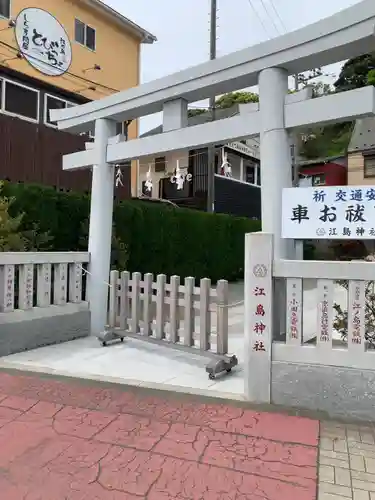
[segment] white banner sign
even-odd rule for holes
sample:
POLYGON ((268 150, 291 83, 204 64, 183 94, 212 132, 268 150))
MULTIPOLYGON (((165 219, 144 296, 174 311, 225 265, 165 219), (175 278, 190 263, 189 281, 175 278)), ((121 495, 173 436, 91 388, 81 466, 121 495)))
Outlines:
POLYGON ((64 28, 55 17, 45 10, 37 8, 26 8, 18 14, 15 24, 15 37, 20 51, 24 57, 35 69, 48 76, 58 76, 64 74, 70 67, 72 60, 72 53, 71 44, 67 33, 64 28))
POLYGON ((282 237, 290 239, 375 239, 375 187, 367 186, 337 186, 335 187, 295 188, 283 188, 282 201, 282 237))

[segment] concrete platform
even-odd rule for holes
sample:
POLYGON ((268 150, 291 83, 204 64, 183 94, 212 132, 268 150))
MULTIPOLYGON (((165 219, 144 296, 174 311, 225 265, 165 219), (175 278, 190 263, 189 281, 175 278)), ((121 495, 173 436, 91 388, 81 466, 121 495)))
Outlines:
POLYGON ((236 337, 232 336, 230 340, 230 346, 239 356, 239 365, 230 373, 213 381, 208 379, 205 369, 208 359, 197 355, 191 355, 173 350, 166 347, 148 344, 138 340, 126 339, 124 343, 115 343, 103 348, 96 338, 90 337, 52 346, 37 349, 0 358, 0 367, 11 368, 97 380, 121 383, 152 388, 160 388, 205 395, 213 391, 216 396, 227 398, 243 399, 244 383, 242 371, 243 336, 236 337))

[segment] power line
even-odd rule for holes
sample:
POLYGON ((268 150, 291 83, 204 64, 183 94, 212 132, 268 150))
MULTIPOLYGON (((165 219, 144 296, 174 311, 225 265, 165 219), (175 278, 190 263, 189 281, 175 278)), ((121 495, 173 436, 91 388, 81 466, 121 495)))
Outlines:
POLYGON ((264 31, 265 31, 267 38, 272 38, 270 35, 268 30, 263 20, 259 14, 252 1, 253 0, 247 0, 249 4, 249 5, 259 21, 262 26, 264 31))
POLYGON ((273 11, 278 19, 280 24, 285 32, 287 32, 288 31, 276 7, 273 0, 269 0, 273 11))
POLYGON ((266 14, 269 18, 275 29, 277 33, 278 34, 280 35, 281 33, 277 25, 274 20, 272 15, 270 13, 267 6, 266 5, 264 0, 260 0, 261 3, 266 14))
MULTIPOLYGON (((119 92, 119 90, 115 89, 105 85, 75 74, 67 70, 64 74, 60 75, 64 78, 68 76, 73 77, 96 86, 101 87, 112 92, 119 92)), ((22 54, 19 49, 5 42, 0 40, 0 45, 6 47, 14 52, 22 54)), ((27 56, 36 61, 44 64, 52 68, 55 68, 55 66, 37 57, 30 55, 27 56)))

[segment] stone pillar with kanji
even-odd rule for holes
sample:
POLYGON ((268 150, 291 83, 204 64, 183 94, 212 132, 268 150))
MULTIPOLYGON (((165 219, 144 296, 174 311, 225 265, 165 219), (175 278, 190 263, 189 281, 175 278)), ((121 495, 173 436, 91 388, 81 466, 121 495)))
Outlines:
POLYGON ((271 234, 263 233, 248 233, 245 238, 245 397, 250 401, 258 403, 271 403, 271 371, 272 349, 272 271, 273 249, 273 238, 271 234))

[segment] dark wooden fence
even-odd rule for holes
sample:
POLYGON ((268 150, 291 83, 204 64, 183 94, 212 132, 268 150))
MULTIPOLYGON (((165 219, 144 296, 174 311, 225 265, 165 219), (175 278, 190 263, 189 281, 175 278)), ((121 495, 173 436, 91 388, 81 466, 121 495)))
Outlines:
POLYGON ((215 212, 229 214, 236 216, 244 217, 261 220, 261 191, 260 187, 230 179, 222 176, 217 175, 215 178, 215 212))
MULTIPOLYGON (((0 114, 0 179, 8 180, 14 182, 37 183, 52 186, 60 190, 68 190, 90 192, 91 188, 91 170, 68 172, 62 171, 62 155, 84 150, 87 137, 67 133, 44 125, 31 123, 24 120, 0 114)), ((131 175, 130 168, 123 168, 123 187, 116 188, 116 196, 123 199, 130 197, 131 183, 131 175)))

